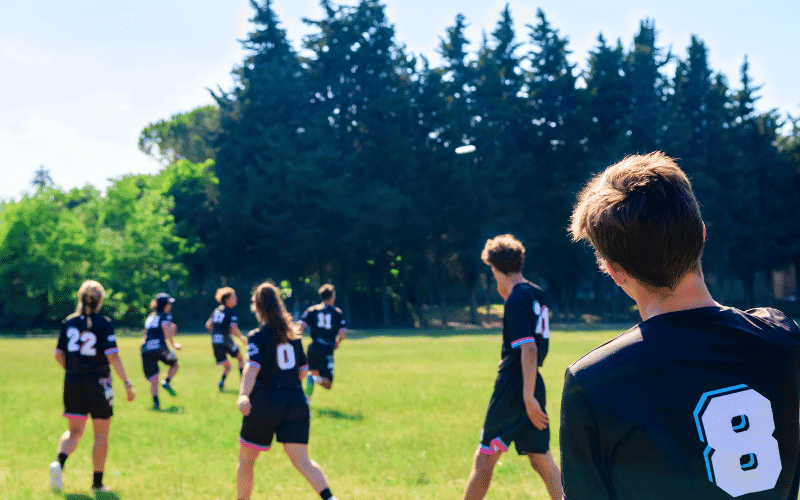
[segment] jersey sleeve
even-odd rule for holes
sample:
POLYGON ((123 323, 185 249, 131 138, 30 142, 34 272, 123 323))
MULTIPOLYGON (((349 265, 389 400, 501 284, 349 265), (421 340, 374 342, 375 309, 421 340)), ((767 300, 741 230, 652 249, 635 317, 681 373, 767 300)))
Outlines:
POLYGON ((510 343, 512 348, 518 348, 527 343, 536 343, 533 326, 530 321, 529 307, 532 307, 524 298, 517 296, 512 296, 506 303, 504 309, 504 316, 508 331, 510 343))
POLYGON ((347 326, 345 318, 342 312, 338 310, 339 316, 339 323, 338 330, 346 330, 347 326))
POLYGON ((104 331, 102 336, 105 342, 104 354, 107 356, 113 353, 118 353, 118 347, 116 341, 116 336, 113 325, 109 321, 104 331))
POLYGON ((172 319, 173 319, 171 314, 164 314, 164 315, 161 322, 163 324, 168 324, 173 322, 172 319))
POLYGON ((248 360, 248 364, 260 369, 262 364, 262 359, 263 355, 262 350, 263 346, 260 341, 261 337, 261 331, 256 330, 248 335, 248 343, 247 348, 248 360))
POLYGON ((67 330, 65 322, 62 322, 55 352, 56 354, 61 353, 66 353, 67 349, 67 339, 66 330, 67 330))
POLYGON ((569 369, 566 373, 561 406, 559 435, 562 467, 561 473, 565 500, 600 500, 612 498, 607 467, 603 465, 600 443, 598 422, 588 398, 579 383, 569 369))

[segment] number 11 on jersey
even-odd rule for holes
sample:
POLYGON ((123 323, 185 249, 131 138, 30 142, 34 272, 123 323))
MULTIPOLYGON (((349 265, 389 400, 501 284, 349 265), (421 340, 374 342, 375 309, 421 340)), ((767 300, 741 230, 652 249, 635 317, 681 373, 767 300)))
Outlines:
POLYGON ((733 497, 771 489, 775 487, 782 468, 777 440, 772 435, 775 430, 774 418, 770 401, 756 391, 743 384, 704 393, 693 412, 700 439, 707 444, 704 454, 709 480, 733 497))

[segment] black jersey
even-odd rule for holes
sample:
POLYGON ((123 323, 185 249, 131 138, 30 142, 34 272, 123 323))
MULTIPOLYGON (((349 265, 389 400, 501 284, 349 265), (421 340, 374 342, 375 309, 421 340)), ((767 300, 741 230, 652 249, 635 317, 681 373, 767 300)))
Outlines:
POLYGON ((118 352, 114 330, 110 318, 96 314, 91 315, 92 326, 88 327, 86 317, 75 314, 65 319, 62 323, 57 344, 56 351, 65 354, 65 369, 67 377, 85 375, 107 375, 109 371, 109 363, 106 355, 118 352))
POLYGON ((795 323, 777 310, 761 308, 744 312, 731 308, 716 306, 659 315, 643 322, 573 363, 568 369, 562 398, 560 440, 565 499, 688 499, 719 500, 746 495, 746 499, 798 499, 799 411, 800 331, 795 323))
POLYGON ((144 342, 141 348, 142 352, 149 351, 158 351, 167 349, 162 325, 172 323, 172 315, 164 312, 153 313, 146 319, 145 324, 146 333, 144 342))
POLYGON ((331 346, 335 344, 335 339, 339 331, 346 328, 346 323, 342 311, 338 308, 333 306, 322 304, 318 304, 307 309, 300 318, 310 329, 310 336, 313 341, 331 346))
POLYGON ((549 313, 544 293, 538 286, 527 282, 515 284, 504 304, 503 329, 503 340, 499 371, 514 370, 521 372, 521 353, 519 348, 525 343, 536 342, 538 354, 538 365, 542 365, 548 350, 550 333, 549 328, 549 313))
POLYGON ((301 371, 307 369, 307 360, 300 338, 286 343, 276 344, 272 329, 266 325, 262 327, 251 331, 248 336, 248 362, 259 369, 255 383, 254 389, 270 387, 275 388, 284 388, 301 387, 299 375, 301 371))
POLYGON ((214 310, 211 317, 213 326, 212 343, 217 344, 225 343, 226 338, 230 336, 232 326, 237 326, 238 318, 234 309, 221 305, 214 310))

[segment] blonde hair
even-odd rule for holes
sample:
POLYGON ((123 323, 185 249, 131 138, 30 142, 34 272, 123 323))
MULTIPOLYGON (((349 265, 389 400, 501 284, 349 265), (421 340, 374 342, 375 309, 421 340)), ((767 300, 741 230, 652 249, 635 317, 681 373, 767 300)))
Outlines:
POLYGON ((280 290, 274 285, 268 282, 265 282, 257 286, 251 297, 251 310, 256 316, 259 322, 270 327, 274 332, 276 344, 281 344, 301 337, 301 332, 298 325, 294 321, 292 317, 288 312, 282 299, 280 290))
POLYGON ((81 286, 78 292, 78 302, 76 314, 86 318, 88 328, 92 328, 91 314, 97 314, 101 309, 105 293, 103 286, 98 281, 86 280, 81 286))
POLYGON ((225 301, 231 296, 235 294, 235 290, 231 287, 224 287, 216 290, 215 297, 216 301, 220 304, 224 305, 225 301))

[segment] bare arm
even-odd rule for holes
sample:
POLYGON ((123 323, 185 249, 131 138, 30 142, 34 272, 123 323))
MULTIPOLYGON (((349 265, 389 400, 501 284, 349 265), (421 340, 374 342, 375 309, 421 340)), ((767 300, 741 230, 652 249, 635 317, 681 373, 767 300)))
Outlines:
POLYGON ((250 363, 245 365, 242 376, 237 404, 242 414, 246 416, 250 413, 251 407, 249 396, 253 389, 257 375, 260 369, 252 364, 250 363))
POLYGON ((236 325, 232 325, 230 328, 230 332, 240 340, 244 346, 247 346, 248 342, 247 338, 241 333, 240 329, 236 325))
POLYGON ((174 350, 180 350, 182 346, 174 341, 174 337, 177 330, 177 326, 173 323, 161 324, 167 346, 171 345, 174 350))
POLYGON ((549 423, 549 419, 534 396, 537 378, 538 362, 538 350, 535 342, 529 342, 521 345, 521 361, 523 377, 523 397, 527 413, 533 424, 537 429, 542 430, 548 427, 549 423))
POLYGON ((62 351, 58 350, 56 350, 55 355, 55 360, 60 364, 63 369, 65 369, 65 355, 62 351))
POLYGON ((212 314, 205 323, 205 327, 206 329, 209 333, 213 333, 213 319, 212 321, 213 316, 212 314))
POLYGON ((337 350, 340 344, 346 337, 346 330, 345 328, 341 328, 338 332, 338 333, 335 340, 335 347, 337 350))
POLYGON ((131 381, 127 377, 122 361, 117 352, 114 352, 107 355, 109 363, 114 370, 125 385, 127 394, 126 395, 128 401, 133 401, 135 396, 135 395, 131 381))

